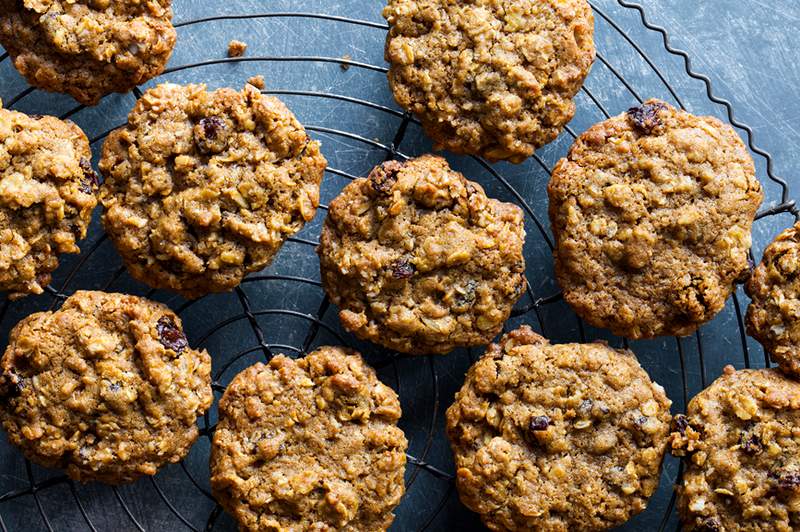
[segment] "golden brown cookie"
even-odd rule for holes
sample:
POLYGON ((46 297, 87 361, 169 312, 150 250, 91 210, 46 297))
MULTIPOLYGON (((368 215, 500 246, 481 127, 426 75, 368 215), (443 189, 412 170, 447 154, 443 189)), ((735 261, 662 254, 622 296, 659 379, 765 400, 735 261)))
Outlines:
POLYGON ((269 264, 285 240, 313 218, 319 203, 319 187, 327 163, 319 150, 319 143, 311 140, 293 114, 278 99, 263 95, 249 83, 240 93, 226 87, 209 93, 203 85, 162 84, 144 93, 128 117, 128 125, 113 132, 104 143, 100 168, 105 177, 99 196, 104 207, 103 224, 133 277, 155 288, 166 288, 191 298, 211 292, 227 291, 239 285, 246 274, 261 270, 269 264))
POLYGON ((750 155, 734 129, 714 118, 694 116, 653 99, 636 108, 592 127, 577 139, 566 157, 556 165, 548 188, 550 220, 556 241, 555 271, 565 299, 586 322, 630 338, 649 338, 661 335, 688 335, 720 312, 736 280, 747 273, 752 221, 764 196, 750 155))
POLYGON ((20 322, 12 331, 8 347, 0 363, 0 419, 11 443, 19 447, 27 458, 43 466, 64 469, 71 478, 81 481, 99 481, 111 484, 132 482, 143 475, 154 475, 161 466, 182 460, 197 437, 196 418, 209 408, 213 399, 210 380, 211 362, 208 352, 191 349, 181 329, 181 320, 164 305, 133 296, 80 290, 65 301, 60 310, 33 314, 20 322))
POLYGON ((123 1, 95 0, 0 0, 0 42, 12 58, 15 66, 30 84, 49 91, 68 93, 83 104, 94 105, 104 96, 112 92, 126 92, 160 74, 170 57, 176 40, 176 33, 171 23, 172 15, 171 0, 123 1))
POLYGON ((458 489, 462 503, 479 514, 486 527, 498 531, 597 531, 616 527, 644 509, 658 485, 661 465, 668 441, 671 403, 660 386, 651 380, 630 351, 612 349, 603 343, 553 345, 526 326, 504 335, 499 344, 491 345, 484 356, 469 369, 464 384, 447 413, 447 432, 455 458, 458 489))
POLYGON ((800 384, 771 369, 736 371, 729 365, 722 376, 690 401, 686 416, 676 416, 671 440, 672 454, 684 457, 685 468, 681 485, 678 489, 678 507, 684 531, 713 532, 762 531, 787 532, 800 530, 800 384))
POLYGON ((84 238, 96 204, 97 177, 91 165, 91 152, 87 137, 80 128, 70 121, 63 121, 51 116, 29 115, 0 108, 0 291, 6 291, 11 300, 30 294, 40 294, 51 279, 51 273, 59 266, 58 253, 80 253, 77 241, 84 238))
POLYGON ((256 364, 235 377, 220 402, 220 418, 213 440, 211 458, 211 484, 215 498, 239 523, 242 530, 255 531, 280 530, 337 530, 351 532, 387 530, 394 518, 393 511, 403 495, 407 440, 396 424, 402 414, 397 394, 378 380, 374 372, 356 352, 336 347, 322 347, 298 361, 279 354, 267 364, 256 364))
POLYGON ((390 64, 389 83, 399 105, 417 115, 436 148, 483 156, 491 160, 523 161, 538 148, 554 140, 575 114, 574 100, 595 58, 593 13, 586 0, 472 0, 455 2, 450 0, 390 0, 383 13, 390 26, 384 57, 390 64))
POLYGON ((404 163, 391 161, 375 168, 367 178, 354 180, 331 204, 318 247, 323 286, 333 302, 340 308, 339 316, 344 327, 359 337, 404 353, 421 354, 446 353, 457 347, 484 345, 497 335, 525 288, 523 248, 525 236, 523 214, 518 206, 488 198, 481 187, 450 168, 444 158, 428 155, 404 163))
POLYGON ((746 290, 752 301, 747 310, 746 320, 748 333, 759 341, 781 369, 795 376, 800 376, 800 280, 797 275, 800 271, 800 222, 793 227, 785 230, 766 248, 761 262, 755 269, 746 286, 746 290))

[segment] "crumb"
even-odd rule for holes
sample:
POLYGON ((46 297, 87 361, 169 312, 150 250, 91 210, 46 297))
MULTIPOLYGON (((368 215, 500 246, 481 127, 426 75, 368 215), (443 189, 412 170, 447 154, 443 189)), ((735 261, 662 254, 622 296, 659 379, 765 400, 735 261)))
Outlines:
POLYGON ((241 41, 235 40, 229 41, 228 50, 228 57, 241 57, 245 52, 247 48, 247 44, 241 41))
POLYGON ((247 83, 261 90, 263 90, 265 86, 265 81, 263 76, 262 75, 258 75, 252 77, 247 80, 247 83))
MULTIPOLYGON (((340 68, 344 71, 348 71, 351 66, 350 64, 346 63, 340 63, 340 68)), ((352 56, 350 54, 346 54, 341 57, 344 61, 350 61, 352 60, 352 56)))

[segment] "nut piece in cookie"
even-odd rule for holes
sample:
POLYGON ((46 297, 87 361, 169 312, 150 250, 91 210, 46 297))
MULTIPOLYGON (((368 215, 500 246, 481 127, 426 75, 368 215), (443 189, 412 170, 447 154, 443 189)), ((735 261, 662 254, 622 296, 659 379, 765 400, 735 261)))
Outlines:
POLYGON ((383 13, 390 26, 385 48, 385 59, 390 64, 389 83, 398 104, 417 115, 438 149, 483 156, 490 160, 506 160, 518 163, 532 155, 536 149, 556 139, 575 112, 574 96, 580 89, 595 58, 593 13, 586 0, 390 0, 383 13))
POLYGON ((618 526, 643 510, 659 483, 661 465, 668 443, 671 404, 662 387, 652 381, 630 351, 613 349, 602 343, 553 345, 524 325, 489 347, 485 355, 469 369, 464 384, 447 413, 447 432, 455 458, 457 486, 462 503, 479 515, 489 529, 499 531, 597 531, 618 526))
POLYGON ((0 108, 0 291, 6 292, 11 300, 30 294, 40 294, 51 279, 51 273, 59 266, 58 253, 80 253, 77 242, 85 236, 93 211, 96 206, 97 177, 91 165, 91 153, 88 139, 81 129, 70 121, 63 121, 51 116, 29 115, 0 108))
POLYGON ((488 198, 481 187, 450 168, 444 158, 427 155, 407 162, 390 161, 375 168, 367 178, 352 181, 331 204, 318 247, 323 286, 331 299, 340 309, 339 316, 344 327, 359 337, 401 352, 415 354, 447 353, 457 347, 483 345, 490 342, 499 332, 525 288, 523 248, 525 236, 523 214, 518 206, 488 198))
POLYGON ((172 13, 170 0, 127 1, 51 0, 45 2, 28 0, 0 0, 0 42, 12 58, 14 65, 30 84, 48 91, 67 93, 83 104, 94 105, 104 96, 113 92, 126 92, 158 75, 163 71, 175 45, 176 33, 171 23, 172 13))
POLYGON ((746 290, 752 301, 747 311, 746 321, 748 333, 759 341, 783 371, 800 378, 800 277, 800 223, 785 230, 766 248, 761 262, 754 270, 746 286, 746 290))
POLYGON ((748 253, 751 243, 751 225, 764 196, 750 154, 734 129, 715 118, 694 116, 655 99, 592 127, 576 139, 567 156, 556 165, 548 187, 550 219, 556 242, 555 271, 565 299, 577 314, 594 326, 607 328, 618 335, 637 339, 668 335, 688 335, 721 311, 737 280, 749 271, 748 253))
POLYGON ((338 347, 322 347, 298 361, 279 354, 266 365, 259 363, 238 374, 227 388, 219 406, 219 421, 212 441, 211 458, 211 487, 216 499, 239 523, 242 530, 299 530, 386 531, 394 519, 393 511, 403 496, 407 441, 401 429, 396 426, 402 412, 396 393, 380 382, 358 353, 338 347))
POLYGON ((129 115, 127 125, 111 133, 105 142, 99 167, 106 178, 100 192, 104 227, 134 278, 153 287, 169 289, 191 298, 235 288, 247 274, 267 267, 285 240, 313 218, 319 203, 319 187, 327 163, 319 149, 319 143, 310 139, 296 118, 279 99, 263 95, 250 83, 240 92, 225 88, 210 92, 202 85, 163 84, 145 92, 129 115))
POLYGON ((10 442, 19 448, 28 459, 43 466, 63 469, 74 480, 119 484, 131 482, 144 475, 154 475, 160 467, 183 459, 198 436, 196 418, 207 411, 213 400, 210 375, 212 362, 207 352, 191 349, 181 328, 181 320, 164 305, 133 296, 100 292, 80 291, 67 299, 59 311, 34 314, 23 320, 12 330, 8 347, 0 363, 0 420, 10 442))
POLYGON ((683 457, 685 466, 681 485, 678 489, 677 505, 685 531, 707 532, 764 530, 790 532, 800 528, 800 384, 772 369, 736 371, 729 365, 722 376, 690 401, 686 416, 676 416, 671 441, 672 454, 683 457))

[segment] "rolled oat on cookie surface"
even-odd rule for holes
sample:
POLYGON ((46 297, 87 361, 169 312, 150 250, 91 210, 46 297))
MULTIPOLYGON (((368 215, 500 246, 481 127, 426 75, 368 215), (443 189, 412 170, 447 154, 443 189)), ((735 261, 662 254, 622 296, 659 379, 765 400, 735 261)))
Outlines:
POLYGON ((192 349, 182 331, 180 319, 164 305, 134 296, 80 290, 67 299, 58 311, 31 314, 12 329, 8 347, 0 363, 0 420, 10 442, 19 448, 28 459, 42 466, 63 469, 74 480, 119 484, 132 482, 144 475, 153 475, 163 466, 183 459, 199 434, 195 419, 206 412, 213 400, 211 385, 211 359, 207 352, 192 349))
POLYGON ((405 162, 391 161, 378 166, 370 174, 347 185, 339 196, 331 202, 318 247, 323 287, 339 310, 339 317, 344 327, 358 337, 404 353, 419 354, 446 353, 458 347, 486 345, 498 334, 525 288, 523 247, 525 235, 523 212, 518 206, 489 198, 480 186, 450 168, 446 160, 438 156, 425 155, 405 162))
POLYGON ((750 154, 735 130, 715 118, 695 116, 657 100, 650 100, 639 106, 594 126, 577 138, 568 155, 555 166, 548 188, 550 220, 555 238, 555 272, 567 303, 589 324, 610 329, 614 334, 635 339, 669 335, 688 335, 721 311, 736 282, 749 273, 748 251, 751 244, 751 225, 764 196, 750 154))
POLYGON ((104 227, 134 278, 153 287, 168 289, 190 298, 234 289, 248 273, 259 271, 268 266, 285 241, 314 217, 319 203, 319 188, 327 163, 320 151, 320 142, 311 140, 300 123, 279 99, 261 94, 255 86, 247 83, 242 91, 224 88, 209 92, 204 85, 162 84, 144 93, 128 117, 128 125, 112 132, 104 143, 100 167, 105 179, 100 191, 104 227))

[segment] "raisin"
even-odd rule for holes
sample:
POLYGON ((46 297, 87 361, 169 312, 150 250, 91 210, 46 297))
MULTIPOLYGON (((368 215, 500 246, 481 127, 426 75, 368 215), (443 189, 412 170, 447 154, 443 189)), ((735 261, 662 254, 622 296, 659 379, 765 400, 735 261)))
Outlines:
POLYGON ((721 526, 718 520, 712 517, 708 517, 701 521, 696 529, 700 532, 718 532, 721 530, 721 526))
POLYGON ((220 153, 226 148, 228 133, 225 121, 219 117, 214 116, 201 119, 195 127, 194 132, 195 141, 200 151, 204 153, 220 153))
POLYGON ((659 103, 645 104, 629 109, 627 113, 635 127, 647 134, 649 134, 661 127, 663 123, 657 114, 661 111, 667 108, 663 103, 659 103))
POLYGON ((533 431, 543 431, 547 430, 551 423, 551 419, 545 415, 540 416, 533 417, 530 423, 530 429, 533 431))
POLYGON ((165 348, 173 350, 177 355, 189 346, 185 335, 176 325, 172 318, 168 316, 164 316, 158 320, 156 328, 159 336, 159 341, 165 348))
POLYGON ((202 127, 204 134, 207 139, 212 140, 216 139, 218 132, 225 127, 224 121, 218 117, 212 116, 200 120, 200 126, 202 127))
POLYGON ((383 163, 372 170, 368 177, 372 187, 375 192, 386 195, 390 194, 393 187, 397 179, 397 175, 405 165, 401 162, 392 160, 383 163))
POLYGON ((94 192, 99 183, 98 177, 91 164, 90 160, 81 157, 80 162, 80 167, 83 172, 83 177, 79 186, 80 191, 86 194, 94 194, 94 192))
POLYGON ((10 372, 0 376, 0 397, 17 397, 23 392, 26 386, 25 378, 13 372, 10 372))
POLYGON ((784 490, 795 490, 800 489, 800 473, 796 472, 781 473, 775 472, 770 472, 768 476, 776 481, 777 488, 784 490))
POLYGON ((41 114, 30 114, 32 115, 28 115, 31 119, 36 120, 41 120, 45 116, 41 114))
POLYGON ((740 447, 744 453, 752 455, 760 454, 763 450, 762 441, 758 435, 752 433, 752 428, 742 432, 740 436, 740 447))
POLYGON ((646 416, 638 416, 634 421, 635 425, 640 428, 642 428, 648 421, 648 417, 646 416))
POLYGON ((674 427, 681 435, 685 435, 687 429, 690 425, 686 416, 682 414, 679 414, 674 417, 673 423, 674 427))
POLYGON ((391 267, 392 271, 392 276, 396 279, 407 279, 413 276, 416 271, 416 267, 407 259, 399 259, 393 263, 391 267))

